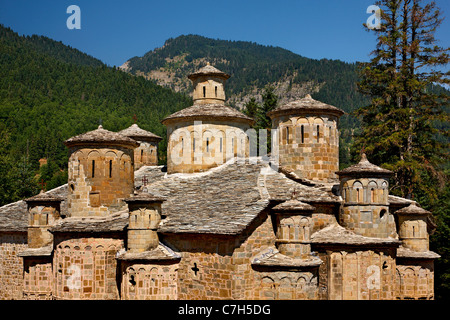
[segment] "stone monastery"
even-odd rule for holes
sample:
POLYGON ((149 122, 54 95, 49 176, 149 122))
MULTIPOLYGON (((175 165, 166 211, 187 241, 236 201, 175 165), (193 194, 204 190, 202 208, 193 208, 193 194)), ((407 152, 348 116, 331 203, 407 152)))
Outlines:
POLYGON ((359 163, 339 171, 339 143, 338 122, 343 110, 315 100, 309 96, 280 106, 268 114, 272 120, 272 131, 277 133, 271 156, 252 157, 247 132, 254 120, 225 104, 224 85, 229 76, 209 64, 189 76, 194 86, 193 105, 162 120, 167 129, 168 144, 167 166, 157 166, 157 146, 161 138, 134 125, 118 133, 101 128, 73 137, 64 142, 70 153, 67 184, 24 200, 0 207, 0 299, 245 299, 249 300, 274 299, 336 300, 343 299, 434 299, 434 260, 440 256, 429 250, 429 236, 436 227, 431 214, 413 201, 388 194, 391 171, 371 164, 363 152, 359 163))

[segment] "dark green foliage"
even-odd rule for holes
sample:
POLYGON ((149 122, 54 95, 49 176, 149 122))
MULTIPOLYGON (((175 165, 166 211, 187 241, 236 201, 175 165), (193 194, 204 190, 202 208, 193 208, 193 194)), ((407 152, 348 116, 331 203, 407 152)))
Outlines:
MULTIPOLYGON (((63 141, 75 135, 95 129, 101 124, 108 130, 119 131, 133 124, 135 117, 140 127, 163 137, 166 133, 165 128, 159 121, 168 115, 192 104, 192 100, 187 95, 175 93, 141 77, 136 77, 116 69, 108 67, 96 59, 44 37, 21 37, 9 29, 0 25, 0 116, 1 120, 0 133, 1 140, 5 141, 0 148, 0 162, 4 163, 0 170, 8 173, 6 178, 2 174, 1 189, 7 189, 1 196, 0 205, 34 194, 42 187, 34 177, 40 174, 48 189, 66 182, 68 153, 63 141), (40 158, 47 158, 50 164, 39 172, 39 162, 40 158), (25 180, 26 173, 34 179, 25 180)), ((165 151, 165 146, 161 146, 161 153, 165 151)))
POLYGON ((449 147, 448 142, 448 91, 435 84, 449 84, 448 74, 439 70, 449 62, 449 49, 438 46, 433 34, 442 22, 441 13, 434 2, 426 3, 421 0, 384 0, 377 3, 381 8, 381 27, 377 32, 377 45, 370 62, 359 65, 361 78, 358 84, 360 92, 368 95, 371 99, 369 103, 354 113, 361 118, 362 129, 358 131, 352 148, 354 159, 363 147, 371 161, 393 171, 394 175, 390 184, 390 193, 416 200, 424 207, 433 212, 439 229, 432 238, 432 245, 442 257, 436 264, 442 269, 437 271, 437 277, 443 282, 437 282, 436 291, 441 298, 450 291, 450 268, 448 252, 448 225, 449 221, 448 190, 449 167, 448 162, 449 147))

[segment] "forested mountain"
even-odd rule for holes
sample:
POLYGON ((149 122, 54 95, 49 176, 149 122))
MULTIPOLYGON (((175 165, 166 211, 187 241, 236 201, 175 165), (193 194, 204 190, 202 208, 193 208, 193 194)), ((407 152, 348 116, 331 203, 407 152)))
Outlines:
MULTIPOLYGON (((260 104, 265 86, 271 85, 275 88, 275 92, 279 98, 278 102, 282 103, 304 97, 308 92, 313 98, 338 107, 349 113, 368 103, 368 99, 357 91, 356 83, 358 79, 356 64, 326 59, 317 60, 304 57, 282 48, 270 46, 265 46, 251 42, 218 40, 195 35, 183 35, 176 38, 167 40, 163 46, 147 53, 141 57, 132 57, 120 67, 125 71, 151 79, 155 80, 160 84, 182 92, 190 94, 193 88, 187 75, 205 65, 207 61, 219 69, 231 75, 226 86, 226 95, 228 104, 240 109, 253 97, 260 104)), ((350 165, 349 148, 352 137, 353 129, 359 126, 357 119, 345 114, 340 120, 341 144, 341 152, 340 159, 343 167, 350 165)))
MULTIPOLYGON (((186 95, 160 86, 141 77, 136 77, 120 70, 108 67, 100 61, 81 52, 45 37, 37 36, 20 36, 11 30, 0 25, 0 205, 30 196, 38 191, 40 182, 49 189, 67 181, 66 171, 68 152, 62 141, 72 136, 97 128, 100 123, 108 130, 117 131, 125 128, 136 122, 143 128, 165 137, 165 128, 159 121, 169 114, 191 105, 192 99, 186 95), (49 163, 39 170, 39 162, 40 158, 47 158, 49 163)), ((164 143, 161 143, 161 154, 164 155, 164 143)))

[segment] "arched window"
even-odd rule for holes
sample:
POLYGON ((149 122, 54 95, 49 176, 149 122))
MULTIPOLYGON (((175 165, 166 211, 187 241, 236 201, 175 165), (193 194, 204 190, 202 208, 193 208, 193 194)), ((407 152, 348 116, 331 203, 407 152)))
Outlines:
POLYGON ((203 97, 206 97, 206 86, 203 86, 203 97))
POLYGON ((320 136, 320 126, 318 125, 316 126, 317 132, 317 142, 319 142, 320 136))
POLYGON ((215 97, 217 97, 217 86, 215 86, 215 97))
POLYGON ((289 127, 286 127, 286 144, 289 144, 289 127))
POLYGON ((92 160, 92 178, 96 177, 95 176, 95 160, 92 160))
POLYGON ((112 160, 109 160, 109 176, 111 179, 112 175, 112 160))
POLYGON ((301 143, 304 143, 304 125, 301 125, 301 143))

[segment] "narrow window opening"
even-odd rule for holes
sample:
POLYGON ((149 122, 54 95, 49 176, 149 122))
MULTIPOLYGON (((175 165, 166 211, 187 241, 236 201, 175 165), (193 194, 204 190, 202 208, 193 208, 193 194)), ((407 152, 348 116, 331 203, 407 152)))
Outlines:
POLYGON ((357 202, 360 202, 360 189, 358 189, 360 188, 356 189, 357 195, 357 202))
POLYGON ((109 160, 109 176, 111 179, 112 175, 112 160, 109 160))
POLYGON ((413 237, 415 237, 415 226, 412 227, 413 233, 413 237))
POLYGON ((193 142, 193 150, 195 153, 195 148, 196 140, 194 137, 193 142))
POLYGON ((207 138, 206 141, 206 151, 209 152, 209 138, 207 138))
POLYGON ((289 127, 286 127, 286 144, 289 144, 289 127))
POLYGON ((96 177, 95 176, 95 160, 92 160, 92 178, 96 177))
POLYGON ((218 93, 217 87, 216 85, 215 88, 215 97, 217 97, 217 91, 218 93))
POLYGON ((142 163, 143 159, 143 150, 141 150, 140 160, 142 163))
POLYGON ((371 202, 374 203, 375 201, 375 191, 372 187, 371 189, 371 202))
POLYGON ((129 283, 133 286, 137 285, 136 284, 135 278, 134 275, 130 275, 129 283))
POLYGON ((184 138, 181 138, 181 150, 183 154, 184 151, 184 138))
POLYGON ((222 138, 220 138, 220 152, 222 152, 222 138))
POLYGON ((203 86, 203 97, 206 97, 206 88, 207 87, 203 86))
POLYGON ((304 125, 301 125, 301 143, 304 143, 304 125))
POLYGON ((320 134, 320 128, 318 124, 317 126, 317 142, 319 142, 320 134))

